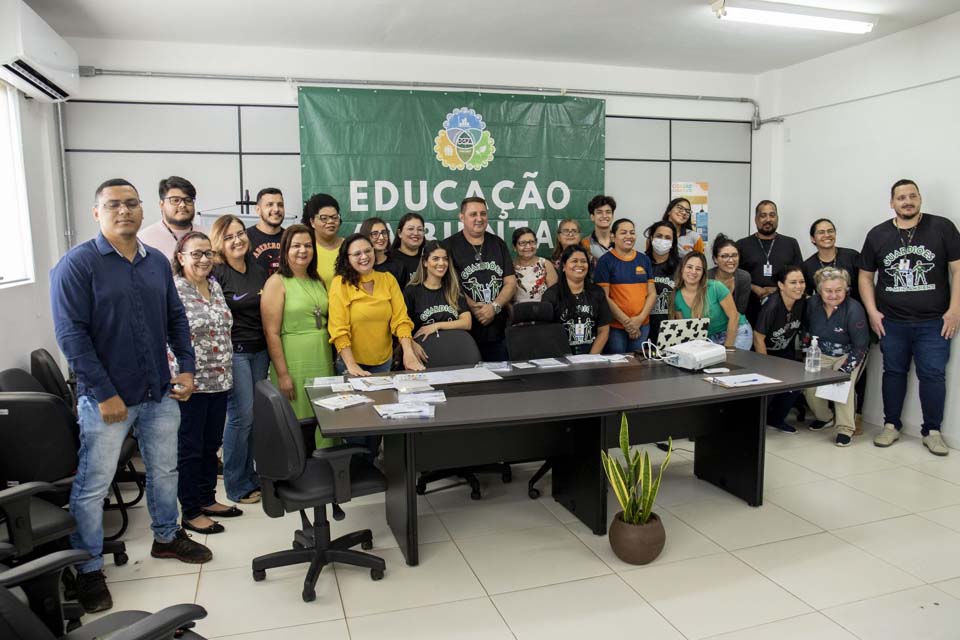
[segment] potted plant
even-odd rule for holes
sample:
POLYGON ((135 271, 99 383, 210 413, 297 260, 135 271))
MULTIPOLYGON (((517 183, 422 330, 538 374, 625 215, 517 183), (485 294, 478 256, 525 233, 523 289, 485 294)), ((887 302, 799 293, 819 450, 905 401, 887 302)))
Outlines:
POLYGON ((601 451, 602 463, 606 474, 622 510, 614 518, 609 530, 609 540, 614 553, 623 561, 632 564, 647 564, 659 556, 665 544, 665 531, 661 520, 653 510, 664 470, 669 463, 672 451, 672 438, 668 442, 667 455, 655 477, 648 452, 631 452, 629 441, 629 427, 626 415, 622 414, 619 440, 625 463, 621 463, 605 451, 601 451))

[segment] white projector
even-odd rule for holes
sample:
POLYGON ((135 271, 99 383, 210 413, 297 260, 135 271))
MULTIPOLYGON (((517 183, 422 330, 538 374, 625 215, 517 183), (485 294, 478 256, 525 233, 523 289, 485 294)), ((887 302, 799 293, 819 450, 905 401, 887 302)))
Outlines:
POLYGON ((698 339, 665 348, 662 361, 679 368, 697 371, 715 364, 724 363, 726 359, 726 350, 724 346, 702 339, 698 339))

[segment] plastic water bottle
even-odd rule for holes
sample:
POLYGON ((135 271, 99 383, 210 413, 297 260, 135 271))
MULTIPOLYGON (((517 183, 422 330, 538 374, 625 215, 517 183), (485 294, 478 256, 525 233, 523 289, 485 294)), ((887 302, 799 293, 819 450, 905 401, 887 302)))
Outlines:
POLYGON ((814 336, 807 351, 805 361, 805 371, 807 372, 816 373, 821 371, 821 352, 818 345, 818 338, 814 336))

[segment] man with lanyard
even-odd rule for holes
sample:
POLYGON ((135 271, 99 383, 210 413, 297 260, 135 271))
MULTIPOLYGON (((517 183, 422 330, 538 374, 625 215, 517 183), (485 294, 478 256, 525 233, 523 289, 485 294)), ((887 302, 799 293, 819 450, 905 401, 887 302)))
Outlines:
POLYGON ((173 257, 174 251, 180 238, 194 230, 203 231, 199 225, 193 225, 196 212, 196 189, 190 181, 178 176, 171 176, 160 181, 159 189, 161 220, 139 231, 138 237, 141 242, 156 249, 169 260, 173 257))
POLYGON ((860 294, 872 328, 880 337, 880 345, 883 356, 883 381, 884 429, 874 439, 875 446, 888 447, 897 441, 902 427, 901 417, 911 359, 916 367, 923 420, 921 431, 923 443, 933 455, 945 456, 950 452, 940 433, 946 392, 945 378, 951 340, 956 334, 960 318, 960 234, 953 222, 944 217, 921 212, 922 199, 915 181, 902 179, 892 185, 890 205, 895 214, 893 220, 881 223, 868 232, 861 254, 859 281, 860 294))
POLYGON ((613 197, 605 195, 597 195, 591 199, 588 205, 588 211, 594 228, 590 235, 581 241, 582 246, 589 252, 591 265, 595 269, 598 259, 613 248, 613 239, 611 228, 617 204, 613 197))
POLYGON ((488 213, 485 199, 478 197, 468 197, 461 202, 459 218, 463 226, 462 231, 446 239, 443 244, 458 275, 462 291, 475 321, 471 331, 484 361, 503 361, 509 359, 505 342, 505 332, 507 321, 506 305, 513 299, 517 285, 512 258, 505 242, 497 236, 486 231, 488 222, 488 213))
POLYGON ((147 475, 147 505, 152 521, 152 556, 196 564, 208 562, 213 556, 206 547, 190 539, 178 524, 178 431, 180 424, 179 402, 188 400, 194 389, 195 356, 184 307, 175 288, 169 257, 139 242, 136 235, 142 221, 142 205, 135 187, 124 179, 107 180, 96 190, 93 214, 101 227, 98 236, 71 249, 50 272, 51 307, 57 341, 77 379, 79 437, 80 443, 78 467, 71 490, 70 510, 76 521, 76 532, 70 537, 73 548, 88 551, 91 558, 78 565, 77 591, 80 603, 88 613, 112 608, 112 599, 103 575, 103 503, 115 475, 123 442, 131 429, 138 439, 147 475), (167 363, 168 344, 182 372, 171 378, 167 363))
POLYGON ((250 252, 255 261, 267 271, 267 276, 271 275, 279 269, 280 247, 280 241, 283 230, 282 226, 285 212, 283 195, 280 189, 272 187, 268 187, 258 191, 255 209, 259 219, 256 224, 245 229, 250 243, 250 252))
POLYGON ((755 208, 755 217, 756 233, 741 239, 736 243, 740 254, 740 267, 751 275, 751 294, 746 315, 752 326, 756 323, 760 308, 770 295, 778 291, 774 275, 782 268, 790 264, 800 265, 803 261, 797 239, 777 233, 778 223, 778 213, 777 206, 772 200, 761 200, 755 208))

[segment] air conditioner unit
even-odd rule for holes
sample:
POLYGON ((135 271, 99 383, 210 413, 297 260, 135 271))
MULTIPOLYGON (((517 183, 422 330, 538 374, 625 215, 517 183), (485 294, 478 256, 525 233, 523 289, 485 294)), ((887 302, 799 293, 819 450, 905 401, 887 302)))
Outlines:
POLYGON ((61 37, 21 0, 0 0, 0 79, 4 80, 31 97, 46 102, 58 102, 66 100, 77 91, 79 84, 78 56, 65 40, 61 37))

